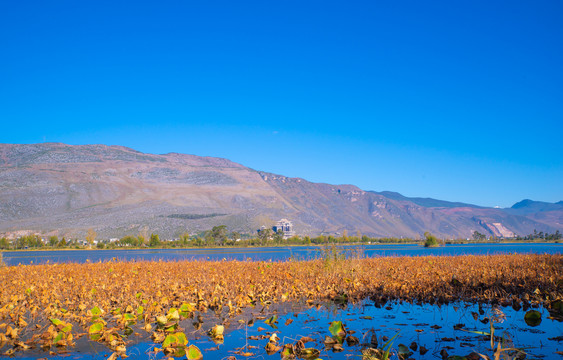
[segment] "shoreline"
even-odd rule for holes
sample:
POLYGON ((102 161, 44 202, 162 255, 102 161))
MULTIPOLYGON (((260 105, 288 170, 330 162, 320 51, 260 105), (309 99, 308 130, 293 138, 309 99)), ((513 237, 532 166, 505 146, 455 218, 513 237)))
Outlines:
MULTIPOLYGON (((279 244, 257 245, 233 246, 234 245, 216 246, 193 246, 171 247, 144 247, 118 246, 111 248, 105 248, 101 249, 93 247, 69 248, 58 248, 46 247, 22 249, 0 249, 0 253, 7 252, 53 251, 104 251, 127 250, 180 250, 203 249, 219 249, 270 248, 307 247, 320 247, 318 248, 337 246, 335 247, 348 246, 386 246, 409 245, 415 245, 424 246, 424 240, 419 241, 405 242, 385 242, 365 243, 361 242, 343 243, 309 244, 279 244)), ((522 241, 506 240, 508 241, 447 241, 436 246, 430 247, 443 247, 449 245, 474 245, 511 244, 515 245, 520 244, 563 244, 560 240, 522 241)))

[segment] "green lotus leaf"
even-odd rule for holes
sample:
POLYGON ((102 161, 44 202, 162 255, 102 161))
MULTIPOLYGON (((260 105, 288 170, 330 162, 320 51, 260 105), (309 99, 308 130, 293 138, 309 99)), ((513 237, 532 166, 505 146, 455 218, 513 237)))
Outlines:
POLYGON ((97 306, 96 306, 90 310, 91 314, 94 316, 100 316, 102 313, 101 309, 97 306))
POLYGON ((333 321, 330 326, 329 329, 329 330, 333 336, 340 337, 342 337, 346 335, 346 331, 341 321, 333 321))
POLYGON ((179 308, 180 312, 187 313, 195 311, 195 309, 191 304, 187 303, 183 303, 179 308))
POLYGON ((265 323, 275 329, 277 329, 277 328, 276 324, 278 323, 277 319, 277 315, 273 315, 273 316, 265 320, 265 323))
POLYGON ((162 347, 165 348, 172 347, 176 347, 178 340, 176 336, 171 334, 170 334, 168 335, 167 335, 163 343, 162 342, 162 347))
POLYGON ((527 325, 534 327, 540 325, 541 321, 542 321, 540 312, 535 310, 530 310, 525 314, 524 319, 527 325))
POLYGON ((49 320, 51 321, 53 325, 57 326, 60 325, 64 325, 64 324, 61 320, 54 318, 49 320))
POLYGON ((59 332, 55 337, 53 340, 53 344, 57 344, 56 343, 64 338, 64 334, 63 332, 59 332))
POLYGON ((71 332, 72 328, 72 324, 66 324, 61 330, 62 332, 67 333, 71 332))
POLYGON ((194 345, 190 345, 187 349, 187 354, 186 356, 188 360, 201 360, 203 357, 202 353, 198 347, 194 345))
POLYGON ((93 324, 89 327, 88 333, 91 334, 99 333, 103 330, 104 326, 102 323, 98 322, 97 322, 93 324))
POLYGON ((183 346, 187 345, 188 341, 186 335, 182 332, 177 332, 175 335, 178 341, 178 345, 179 344, 183 346))

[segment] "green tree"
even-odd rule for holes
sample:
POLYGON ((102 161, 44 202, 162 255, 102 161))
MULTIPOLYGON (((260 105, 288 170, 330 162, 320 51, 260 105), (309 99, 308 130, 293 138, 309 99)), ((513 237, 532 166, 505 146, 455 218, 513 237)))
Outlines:
POLYGON ((59 243, 59 240, 57 236, 54 235, 49 237, 48 242, 49 246, 54 247, 59 243))
POLYGON ((151 234, 149 242, 149 247, 155 247, 160 246, 161 242, 160 243, 159 237, 158 235, 153 233, 154 234, 151 234))
POLYGON ((210 237, 213 243, 217 245, 221 245, 222 244, 227 240, 227 229, 226 225, 220 225, 218 226, 214 226, 211 231, 210 237))
POLYGON ((427 247, 438 246, 439 244, 438 239, 433 235, 429 232, 425 232, 424 235, 426 240, 424 246, 427 247))
POLYGON ((180 241, 183 246, 189 245, 188 244, 190 240, 190 236, 188 232, 184 232, 180 237, 180 241))
POLYGON ((258 239, 259 239, 261 244, 263 245, 267 243, 272 237, 273 232, 272 229, 268 228, 262 228, 258 234, 258 239))
POLYGON ((281 230, 275 231, 277 232, 273 235, 273 239, 276 244, 281 244, 284 238, 284 234, 283 230, 279 229, 281 230))
POLYGON ((121 246, 138 246, 139 244, 139 239, 133 236, 129 235, 127 235, 119 240, 120 247, 121 246))
POLYGON ((205 245, 205 240, 201 237, 198 234, 193 240, 193 245, 196 246, 201 247, 205 245))
POLYGON ((0 240, 0 249, 8 249, 10 246, 10 244, 7 238, 3 237, 0 240))

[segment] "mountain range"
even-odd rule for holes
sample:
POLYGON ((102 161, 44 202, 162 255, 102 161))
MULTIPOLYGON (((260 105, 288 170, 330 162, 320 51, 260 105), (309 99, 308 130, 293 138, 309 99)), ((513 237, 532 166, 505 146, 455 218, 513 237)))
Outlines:
POLYGON ((226 159, 174 153, 159 155, 144 153, 120 146, 92 145, 70 145, 59 143, 0 144, 0 234, 10 236, 29 233, 65 236, 82 236, 92 227, 103 238, 154 232, 165 238, 173 238, 184 232, 194 233, 209 229, 216 225, 226 225, 231 232, 254 233, 261 225, 270 226, 283 217, 292 221, 296 232, 301 235, 357 233, 380 237, 419 237, 426 231, 445 238, 467 238, 475 231, 488 235, 502 236, 525 235, 535 231, 552 232, 563 230, 563 202, 552 203, 524 200, 507 209, 491 208, 427 198, 412 198, 390 191, 375 192, 363 190, 353 185, 331 185, 254 170, 226 159))

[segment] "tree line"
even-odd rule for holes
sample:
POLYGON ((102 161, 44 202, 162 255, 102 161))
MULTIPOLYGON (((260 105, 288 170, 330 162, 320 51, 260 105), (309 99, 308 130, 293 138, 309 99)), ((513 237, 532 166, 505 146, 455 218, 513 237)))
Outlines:
MULTIPOLYGON (((55 249, 72 248, 76 249, 87 248, 109 249, 129 247, 170 248, 195 247, 218 247, 225 246, 236 247, 290 245, 313 245, 358 243, 362 244, 379 243, 419 243, 423 241, 431 245, 438 242, 438 238, 427 232, 423 235, 423 239, 390 237, 371 237, 358 232, 350 237, 345 229, 341 236, 331 235, 319 235, 314 237, 306 236, 293 236, 285 239, 282 231, 275 232, 270 229, 263 229, 253 236, 235 231, 229 232, 226 225, 218 225, 209 230, 194 234, 183 233, 178 238, 171 240, 161 240, 159 235, 154 233, 150 234, 127 235, 114 241, 103 240, 96 241, 97 233, 92 229, 88 230, 85 240, 61 238, 54 236, 43 238, 38 235, 25 235, 11 241, 4 237, 0 239, 0 250, 50 248, 55 249)), ((529 241, 534 240, 557 241, 562 239, 562 234, 558 231, 552 234, 543 231, 538 232, 534 230, 534 233, 523 237, 519 236, 512 239, 518 241, 529 241)), ((498 240, 475 231, 472 238, 477 241, 498 240)), ((462 240, 444 242, 461 242, 462 240)))
MULTIPOLYGON (((555 241, 561 240, 563 238, 562 234, 557 229, 555 233, 542 232, 544 231, 537 232, 535 228, 532 234, 522 236, 518 235, 513 238, 508 238, 515 241, 532 241, 536 240, 555 241)), ((472 234, 473 240, 480 241, 487 241, 485 240, 495 241, 500 239, 492 235, 488 236, 477 231, 472 234)))
POLYGON ((0 238, 0 249, 6 250, 13 249, 27 249, 50 248, 56 249, 69 248, 79 249, 86 248, 108 249, 129 247, 169 248, 192 247, 214 247, 229 246, 233 247, 262 246, 272 246, 284 244, 295 245, 343 244, 350 243, 408 243, 418 241, 411 238, 386 237, 382 238, 369 237, 358 232, 353 236, 348 236, 345 230, 341 236, 329 235, 320 235, 315 237, 305 236, 295 236, 285 239, 282 231, 274 232, 270 229, 264 229, 253 236, 235 231, 229 232, 226 225, 218 225, 209 230, 191 235, 187 233, 181 234, 178 238, 171 240, 161 240, 159 235, 154 233, 147 235, 142 234, 134 235, 127 235, 114 241, 104 240, 96 241, 97 234, 90 228, 84 240, 61 238, 54 236, 43 238, 38 235, 28 235, 19 237, 13 241, 6 238, 0 238))

